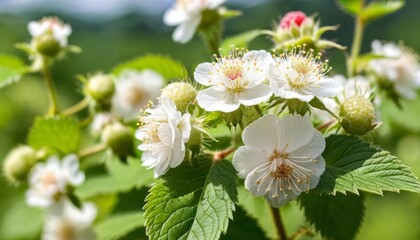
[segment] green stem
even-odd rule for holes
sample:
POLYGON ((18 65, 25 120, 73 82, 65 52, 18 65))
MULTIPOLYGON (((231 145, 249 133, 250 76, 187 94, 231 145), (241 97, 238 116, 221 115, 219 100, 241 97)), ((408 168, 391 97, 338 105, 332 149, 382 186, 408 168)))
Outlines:
POLYGON ((62 114, 65 115, 72 115, 82 110, 89 105, 89 100, 87 97, 85 98, 79 102, 63 111, 62 114))
MULTIPOLYGON (((351 55, 349 60, 348 67, 348 77, 352 77, 355 73, 355 62, 360 52, 361 47, 362 43, 363 35, 365 24, 363 20, 360 16, 357 16, 355 20, 355 24, 354 35, 352 45, 351 55)), ((361 6, 362 9, 364 6, 364 1, 362 1, 361 6)))
POLYGON ((82 150, 76 154, 80 157, 78 158, 82 158, 90 156, 101 152, 107 149, 107 145, 102 143, 101 144, 95 145, 82 150))
POLYGON ((44 60, 43 63, 42 69, 42 73, 47 84, 48 90, 48 94, 49 98, 50 106, 49 110, 48 115, 54 116, 59 114, 58 104, 56 92, 53 79, 50 71, 46 60, 44 60))
POLYGON ((278 208, 275 208, 271 206, 270 207, 272 214, 273 218, 277 231, 278 235, 280 240, 286 240, 287 238, 287 237, 283 223, 281 217, 280 212, 278 208))

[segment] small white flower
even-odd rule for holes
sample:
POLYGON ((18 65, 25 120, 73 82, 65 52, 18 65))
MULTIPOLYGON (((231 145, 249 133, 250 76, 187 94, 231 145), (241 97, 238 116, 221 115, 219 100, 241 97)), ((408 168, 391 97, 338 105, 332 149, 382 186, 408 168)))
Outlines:
POLYGON ((276 96, 287 99, 298 99, 307 103, 315 97, 332 97, 344 90, 339 81, 324 76, 329 70, 325 63, 321 61, 321 55, 313 56, 313 51, 306 52, 298 48, 296 48, 291 51, 274 58, 275 63, 271 64, 268 74, 268 78, 270 82, 270 86, 276 96))
POLYGON ((85 176, 83 172, 79 171, 79 165, 77 155, 66 155, 61 163, 57 156, 51 156, 46 163, 38 163, 33 169, 29 176, 29 182, 30 188, 26 194, 26 200, 28 205, 32 206, 45 207, 49 206, 66 194, 68 186, 79 186, 84 182, 85 176))
POLYGON ((116 91, 114 95, 112 105, 113 109, 112 111, 126 120, 136 120, 139 114, 139 110, 144 108, 150 101, 154 101, 160 94, 160 90, 164 83, 164 78, 159 74, 151 70, 144 70, 140 72, 133 70, 128 70, 121 73, 115 83, 116 85, 116 91))
POLYGON ((244 54, 234 51, 227 57, 218 58, 217 62, 209 63, 208 62, 200 64, 196 69, 194 75, 196 81, 203 85, 210 87, 197 93, 197 99, 199 106, 208 111, 214 111, 231 112, 237 110, 241 104, 247 106, 256 105, 267 100, 271 97, 272 93, 269 86, 262 83, 265 81, 269 66, 272 62, 272 58, 270 54, 263 50, 258 51, 251 51, 244 54))
POLYGON ((117 118, 112 114, 107 112, 101 112, 103 113, 99 113, 95 114, 91 124, 91 130, 93 134, 97 134, 102 133, 102 132, 105 128, 107 126, 115 122, 117 122, 117 118))
POLYGON ((175 30, 173 34, 173 40, 177 42, 184 43, 188 42, 193 36, 202 19, 202 11, 207 9, 212 10, 223 4, 227 0, 177 0, 173 6, 165 12, 163 19, 164 23, 169 26, 178 26, 175 30))
POLYGON ((288 115, 280 119, 273 115, 267 115, 251 123, 244 131, 242 135, 245 146, 240 147, 235 153, 233 159, 233 163, 241 178, 245 178, 245 186, 253 195, 264 196, 272 206, 278 207, 294 199, 302 192, 316 187, 319 181, 321 175, 325 169, 325 162, 321 154, 324 150, 325 146, 325 140, 322 134, 314 129, 308 117, 303 117, 299 115, 288 115))
POLYGON ((42 236, 42 240, 91 240, 96 239, 96 235, 91 227, 92 224, 97 214, 97 210, 95 205, 91 203, 84 203, 81 209, 79 209, 72 205, 72 203, 66 199, 63 199, 60 203, 56 204, 59 206, 54 206, 53 210, 49 212, 46 216, 44 228, 42 236))
POLYGON ((72 31, 71 26, 62 22, 56 17, 46 17, 38 21, 33 21, 29 22, 28 27, 29 33, 30 33, 32 37, 37 38, 43 35, 48 34, 52 34, 57 41, 59 42, 61 47, 65 47, 67 44, 67 40, 72 31))
POLYGON ((143 142, 138 147, 139 150, 143 151, 142 156, 143 165, 149 168, 155 168, 154 173, 155 178, 165 174, 170 168, 174 168, 181 164, 185 156, 185 145, 188 141, 191 133, 190 114, 188 113, 182 115, 180 111, 177 110, 175 104, 169 99, 165 97, 160 97, 159 104, 156 108, 145 110, 146 115, 140 117, 141 126, 136 132, 136 137, 143 142))
POLYGON ((373 54, 380 55, 388 58, 386 59, 375 59, 370 62, 370 66, 374 73, 384 80, 386 80, 394 83, 393 87, 398 94, 407 99, 412 99, 416 98, 416 91, 414 91, 420 87, 420 66, 418 62, 419 56, 412 50, 408 48, 391 42, 382 44, 379 40, 372 41, 372 50, 373 54))

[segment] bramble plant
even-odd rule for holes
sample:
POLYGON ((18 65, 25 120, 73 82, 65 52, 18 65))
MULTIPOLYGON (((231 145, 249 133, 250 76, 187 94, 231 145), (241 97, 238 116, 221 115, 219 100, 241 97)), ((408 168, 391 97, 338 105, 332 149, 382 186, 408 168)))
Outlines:
POLYGON ((212 55, 191 72, 180 62, 167 56, 150 54, 119 64, 109 72, 88 74, 78 77, 84 97, 80 102, 67 109, 60 108, 50 68, 58 61, 80 52, 79 47, 67 44, 72 28, 55 17, 49 17, 27 24, 32 41, 16 45, 29 54, 30 65, 12 55, 0 55, 0 87, 4 88, 30 73, 41 73, 45 79, 50 106, 45 115, 37 117, 28 133, 27 143, 11 150, 4 162, 3 173, 12 186, 23 185, 27 187, 26 204, 44 210, 42 239, 118 239, 144 225, 148 239, 214 239, 244 236, 248 239, 318 237, 330 239, 353 239, 362 223, 365 195, 405 191, 420 193, 420 181, 396 156, 367 141, 381 125, 379 107, 381 98, 390 98, 398 107, 403 100, 416 98, 416 89, 420 87, 420 67, 417 54, 408 47, 390 42, 375 40, 369 53, 360 54, 364 27, 375 20, 398 10, 404 5, 403 1, 338 0, 340 7, 355 18, 355 31, 352 46, 346 47, 322 37, 325 32, 337 30, 338 26, 321 26, 321 16, 309 16, 300 11, 288 12, 272 30, 254 30, 226 39, 222 39, 223 22, 242 13, 223 7, 225 0, 179 0, 166 12, 163 19, 167 25, 177 26, 173 34, 173 41, 187 43, 198 32, 212 55), (121 215, 109 215, 119 193, 142 187, 150 188, 145 203, 139 205, 138 210, 121 215), (297 233, 286 232, 278 209, 292 201, 298 201, 307 221, 297 233), (347 56, 347 73, 332 76, 330 67, 324 53, 332 48, 342 50, 347 56), (272 49, 247 49, 249 42, 262 34, 272 39, 272 49), (85 173, 86 169, 103 165, 107 174, 99 175, 85 173), (88 115, 85 119, 78 113, 88 108, 88 115), (273 223, 266 224, 268 217, 273 223))

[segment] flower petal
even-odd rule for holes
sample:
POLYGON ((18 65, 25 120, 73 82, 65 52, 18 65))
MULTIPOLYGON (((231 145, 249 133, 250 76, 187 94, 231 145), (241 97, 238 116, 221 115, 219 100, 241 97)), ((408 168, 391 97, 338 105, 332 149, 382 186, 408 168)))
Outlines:
POLYGON ((238 100, 238 94, 228 92, 224 89, 220 89, 215 87, 210 87, 206 89, 201 91, 197 95, 197 99, 199 106, 203 108, 207 111, 215 111, 230 112, 234 111, 239 108, 240 104, 238 100))
POLYGON ((194 79, 199 83, 205 86, 211 86, 214 81, 214 76, 213 76, 216 70, 216 67, 212 63, 206 62, 198 65, 194 73, 194 79))
POLYGON ((278 126, 278 118, 273 115, 265 115, 255 121, 245 128, 242 135, 243 141, 247 147, 248 146, 262 149, 270 155, 277 147, 278 143, 278 134, 277 130, 278 126))
POLYGON ((174 8, 170 8, 172 9, 169 9, 164 13, 163 20, 165 24, 169 26, 173 26, 178 25, 188 20, 188 16, 185 11, 183 11, 180 9, 174 8))
POLYGON ((175 42, 184 43, 185 43, 192 39, 193 36, 201 20, 201 14, 198 14, 194 16, 191 16, 189 20, 180 24, 175 30, 172 37, 175 42))
POLYGON ((262 102, 266 101, 272 96, 272 92, 269 86, 264 84, 261 84, 251 88, 246 88, 242 90, 239 94, 239 102, 244 105, 247 106, 251 106, 256 105, 262 102))
POLYGON ((244 54, 243 59, 244 63, 243 68, 243 73, 244 77, 249 81, 248 87, 253 87, 259 84, 265 80, 270 66, 273 62, 271 54, 263 50, 258 51, 250 51, 244 54))
POLYGON ((301 88, 301 91, 308 95, 311 95, 319 97, 331 97, 336 96, 343 91, 343 87, 341 83, 337 80, 332 78, 322 78, 312 84, 305 86, 301 88))
POLYGON ((311 122, 307 116, 302 117, 301 115, 295 115, 289 114, 279 120, 276 127, 278 132, 278 144, 276 149, 279 151, 283 150, 288 153, 292 152, 297 149, 309 143, 313 136, 315 131, 311 122))
POLYGON ((263 151, 262 149, 253 147, 243 146, 239 148, 238 148, 235 153, 233 157, 233 164, 235 168, 238 172, 238 175, 242 178, 244 178, 251 172, 261 165, 268 162, 270 159, 270 155, 263 151))
POLYGON ((310 159, 314 159, 320 156, 324 150, 325 148, 325 139, 323 135, 319 132, 318 131, 314 131, 312 138, 310 139, 308 143, 304 145, 299 148, 289 152, 290 158, 289 158, 292 162, 294 159, 298 161, 303 159, 302 158, 302 157, 306 157, 310 159), (295 157, 297 158, 292 158, 295 157))

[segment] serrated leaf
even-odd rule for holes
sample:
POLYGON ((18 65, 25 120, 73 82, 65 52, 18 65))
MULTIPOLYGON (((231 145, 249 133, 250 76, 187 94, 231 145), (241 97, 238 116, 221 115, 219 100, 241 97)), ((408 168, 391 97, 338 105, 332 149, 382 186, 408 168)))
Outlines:
POLYGON ((382 195, 383 191, 387 191, 398 192, 403 190, 420 193, 420 183, 410 170, 410 168, 401 163, 399 159, 388 152, 372 146, 358 138, 353 136, 333 135, 326 138, 326 146, 323 155, 327 164, 326 170, 322 176, 318 185, 313 191, 323 192, 329 194, 352 192, 359 195, 359 190, 382 195))
POLYGON ((94 176, 86 180, 81 186, 76 189, 76 194, 82 199, 87 199, 94 196, 110 194, 121 192, 126 192, 134 188, 138 189, 144 186, 149 186, 153 180, 153 175, 152 171, 147 169, 141 165, 140 159, 129 158, 126 165, 118 159, 115 157, 109 160, 108 167, 110 172, 109 175, 94 176))
POLYGON ((347 195, 339 194, 335 196, 331 195, 323 194, 322 195, 310 193, 311 194, 302 194, 300 197, 300 203, 303 208, 307 220, 314 225, 317 230, 327 239, 331 239, 350 240, 354 238, 361 225, 364 214, 365 207, 363 201, 363 197, 352 194, 347 195))
POLYGON ((396 0, 380 1, 376 0, 378 1, 373 1, 368 4, 363 10, 361 13, 361 18, 366 22, 373 21, 392 13, 400 9, 404 6, 404 1, 396 0))
POLYGON ((248 215, 245 210, 242 209, 242 207, 238 207, 234 213, 233 220, 229 225, 226 235, 222 235, 220 239, 230 240, 257 239, 261 240, 265 239, 269 239, 265 235, 263 231, 258 225, 255 219, 248 215))
POLYGON ((36 120, 29 133, 28 140, 29 145, 37 149, 45 148, 51 151, 65 155, 65 154, 74 153, 77 151, 79 143, 80 135, 79 123, 76 119, 69 117, 38 117, 36 120))
POLYGON ((29 70, 26 66, 23 61, 22 61, 17 57, 10 55, 1 54, 0 57, 0 88, 1 88, 19 80, 23 74, 29 70))
POLYGON ((115 67, 112 71, 113 74, 118 75, 122 72, 126 70, 136 70, 140 71, 142 70, 149 69, 155 71, 161 75, 167 80, 174 79, 184 79, 188 78, 188 73, 184 65, 179 61, 172 58, 168 56, 156 54, 148 54, 120 64, 115 67))
POLYGON ((229 54, 230 51, 232 46, 239 49, 244 48, 246 49, 251 41, 262 34, 261 30, 252 30, 225 39, 222 43, 221 46, 221 53, 225 55, 229 54))
POLYGON ((361 13, 364 1, 365 0, 338 0, 338 2, 343 11, 347 12, 353 15, 357 15, 361 13))
POLYGON ((143 212, 132 212, 128 213, 120 214, 111 216, 105 220, 96 225, 95 230, 97 234, 99 240, 113 240, 120 239, 124 236, 138 228, 143 227, 144 223, 143 212))
POLYGON ((235 202, 237 202, 237 188, 236 172, 230 161, 224 160, 213 162, 210 156, 200 156, 190 162, 185 162, 178 167, 170 170, 163 176, 156 180, 155 184, 146 198, 145 210, 146 226, 146 233, 150 239, 219 239, 221 232, 225 233, 227 229, 229 221, 232 217, 235 209, 235 202))

